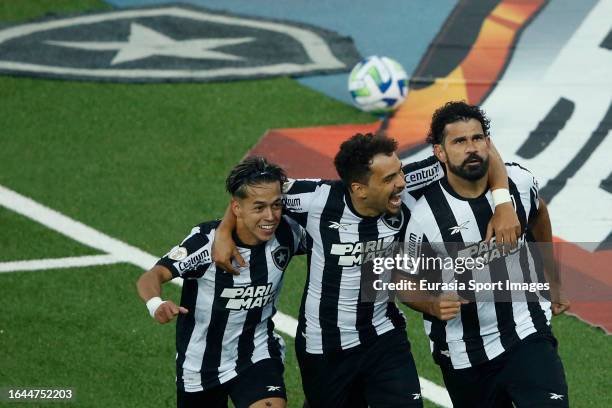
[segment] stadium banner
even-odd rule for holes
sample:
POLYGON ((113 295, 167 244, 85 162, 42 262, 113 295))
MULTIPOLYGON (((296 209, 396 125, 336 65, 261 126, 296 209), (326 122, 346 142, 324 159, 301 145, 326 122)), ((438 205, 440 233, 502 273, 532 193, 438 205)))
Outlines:
POLYGON ((194 6, 173 4, 159 6, 132 8, 91 13, 62 18, 49 18, 0 29, 0 73, 13 75, 114 82, 176 82, 195 81, 202 82, 287 76, 297 77, 348 71, 361 58, 351 38, 307 24, 237 15, 194 6))

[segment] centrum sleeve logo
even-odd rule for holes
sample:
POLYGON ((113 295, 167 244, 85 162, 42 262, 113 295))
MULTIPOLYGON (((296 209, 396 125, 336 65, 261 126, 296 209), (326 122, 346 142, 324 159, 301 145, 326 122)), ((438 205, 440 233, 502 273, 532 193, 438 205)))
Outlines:
POLYGON ((443 170, 440 163, 438 162, 430 166, 425 167, 410 173, 405 174, 406 187, 405 188, 406 191, 412 191, 421 188, 426 185, 440 178, 443 173, 443 170))
POLYGON ((98 80, 130 82, 205 81, 292 75, 298 76, 347 71, 361 58, 350 38, 310 25, 234 15, 187 5, 171 5, 114 10, 63 18, 54 18, 0 29, 0 72, 22 75, 32 75, 66 79, 98 80))
POLYGON ((191 270, 195 269, 201 265, 210 264, 212 261, 209 250, 206 248, 201 248, 201 249, 192 254, 188 258, 183 258, 175 263, 176 268, 182 273, 191 270))
POLYGON ((283 197, 282 200, 283 206, 284 206, 289 210, 301 211, 301 199, 296 197, 283 197))
POLYGON ((264 307, 273 301, 275 292, 272 289, 272 284, 268 283, 267 285, 255 285, 249 286, 224 288, 219 297, 228 299, 225 308, 231 310, 246 310, 264 307))

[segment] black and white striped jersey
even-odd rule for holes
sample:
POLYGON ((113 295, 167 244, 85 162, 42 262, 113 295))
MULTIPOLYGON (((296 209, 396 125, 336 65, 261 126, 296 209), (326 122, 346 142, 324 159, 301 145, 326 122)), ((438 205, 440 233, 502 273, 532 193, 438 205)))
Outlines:
POLYGON ((283 200, 287 214, 307 230, 308 257, 308 274, 299 314, 298 334, 305 338, 306 352, 314 354, 322 354, 350 348, 373 341, 376 337, 397 327, 405 327, 404 317, 394 303, 383 297, 375 302, 362 302, 361 266, 366 261, 382 256, 393 247, 392 243, 399 239, 399 232, 406 224, 410 216, 409 206, 415 204, 419 192, 426 184, 443 176, 440 164, 433 157, 424 161, 407 165, 404 169, 408 185, 402 197, 404 204, 399 215, 385 215, 377 217, 364 217, 358 214, 354 208, 348 191, 341 181, 303 180, 290 180, 284 187, 283 200))
POLYGON ((274 325, 271 318, 276 313, 276 302, 282 285, 284 271, 292 256, 303 250, 304 230, 290 218, 283 217, 272 239, 255 247, 240 243, 238 237, 234 236, 241 255, 249 265, 239 269, 240 275, 233 275, 217 268, 211 258, 211 248, 219 221, 208 222, 196 226, 184 240, 157 262, 168 268, 174 277, 184 278, 180 305, 190 310, 188 314, 179 314, 176 329, 176 349, 177 387, 188 392, 200 391, 227 382, 254 363, 267 358, 284 360, 284 344, 281 337, 273 333, 274 325))
MULTIPOLYGON (((416 259, 420 256, 418 247, 427 248, 443 257, 470 256, 475 253, 487 260, 485 267, 459 273, 452 269, 436 270, 443 282, 456 284, 463 281, 464 288, 470 288, 469 281, 486 282, 543 282, 534 265, 538 258, 527 245, 505 255, 484 242, 488 223, 493 214, 494 207, 490 189, 478 198, 467 199, 458 195, 444 178, 426 189, 414 208, 404 238, 409 255, 416 259)), ((459 289, 459 295, 475 301, 463 305, 458 316, 446 322, 429 315, 424 315, 425 330, 430 338, 434 360, 439 363, 449 358, 456 369, 474 366, 493 359, 532 333, 550 333, 550 304, 539 292, 505 291, 473 291, 459 289)), ((537 215, 539 202, 537 182, 531 173, 517 164, 506 164, 511 195, 523 232, 521 239, 523 243, 530 234, 527 223, 537 215)))

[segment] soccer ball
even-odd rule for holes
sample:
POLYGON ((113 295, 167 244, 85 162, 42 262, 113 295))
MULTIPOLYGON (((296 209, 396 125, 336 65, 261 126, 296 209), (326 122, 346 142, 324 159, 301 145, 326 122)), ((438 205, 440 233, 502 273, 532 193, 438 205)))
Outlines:
POLYGON ((349 75, 348 88, 354 104, 361 110, 381 115, 391 112, 401 105, 405 98, 407 90, 407 74, 401 65, 396 61, 390 58, 375 56, 370 56, 356 64, 349 75))

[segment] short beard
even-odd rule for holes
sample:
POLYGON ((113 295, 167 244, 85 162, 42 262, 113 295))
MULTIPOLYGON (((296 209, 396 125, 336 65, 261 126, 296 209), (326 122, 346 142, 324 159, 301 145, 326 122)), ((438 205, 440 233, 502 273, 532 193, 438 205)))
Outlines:
POLYGON ((469 181, 475 181, 479 180, 486 175, 489 165, 489 158, 483 159, 476 155, 470 155, 461 165, 457 166, 453 165, 449 160, 448 164, 448 170, 459 177, 469 181), (468 161, 474 158, 474 156, 478 157, 478 159, 482 160, 478 167, 468 167, 467 164, 468 161))

